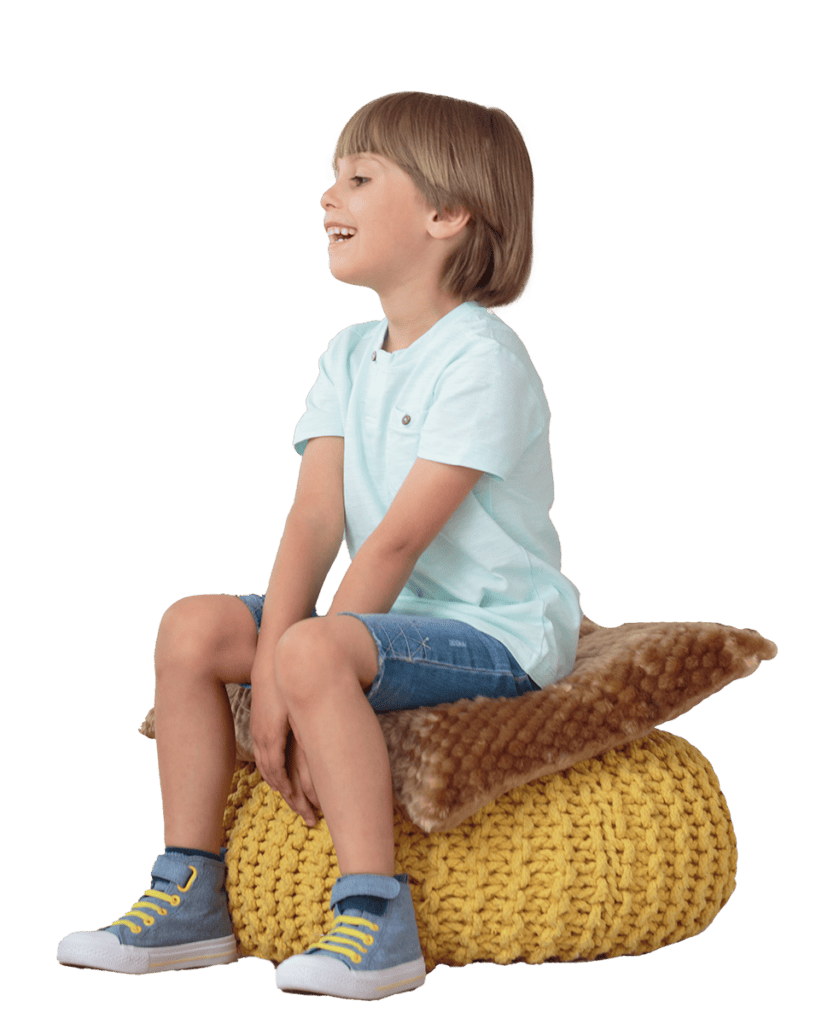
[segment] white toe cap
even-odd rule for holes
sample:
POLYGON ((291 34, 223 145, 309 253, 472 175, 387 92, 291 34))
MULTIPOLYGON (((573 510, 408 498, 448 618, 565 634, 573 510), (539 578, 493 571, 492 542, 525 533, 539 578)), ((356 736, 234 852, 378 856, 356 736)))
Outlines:
POLYGON ((62 964, 136 974, 145 972, 148 964, 147 951, 134 947, 123 946, 115 934, 106 931, 72 932, 59 943, 57 959, 62 964))

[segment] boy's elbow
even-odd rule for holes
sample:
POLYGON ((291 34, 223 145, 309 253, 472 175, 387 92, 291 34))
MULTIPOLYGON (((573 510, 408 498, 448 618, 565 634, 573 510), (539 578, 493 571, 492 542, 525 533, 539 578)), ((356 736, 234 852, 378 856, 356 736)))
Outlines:
POLYGON ((382 531, 378 528, 370 537, 371 545, 376 551, 379 557, 392 564, 398 563, 412 569, 423 551, 417 548, 415 537, 401 535, 397 536, 382 531))
POLYGON ((287 518, 287 524, 291 524, 296 527, 304 527, 315 531, 330 540, 337 539, 338 547, 342 541, 345 530, 345 515, 342 506, 339 510, 329 509, 310 508, 295 504, 292 508, 287 518))

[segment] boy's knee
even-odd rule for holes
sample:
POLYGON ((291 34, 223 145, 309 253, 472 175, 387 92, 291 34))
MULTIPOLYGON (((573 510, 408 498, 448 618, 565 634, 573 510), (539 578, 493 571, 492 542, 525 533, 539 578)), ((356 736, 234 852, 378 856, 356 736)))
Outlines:
POLYGON ((276 659, 279 655, 284 666, 295 672, 312 667, 317 672, 328 670, 330 675, 340 677, 340 673, 333 673, 332 669, 351 669, 366 690, 373 682, 379 670, 379 651, 375 640, 367 625, 354 617, 336 615, 331 617, 309 618, 296 623, 283 634, 276 649, 276 659))
POLYGON ((156 665, 165 662, 201 663, 210 660, 218 645, 218 624, 212 610, 202 598, 186 597, 177 601, 167 609, 161 619, 156 646, 156 665))
POLYGON ((275 652, 275 681, 281 692, 291 699, 310 699, 309 694, 315 691, 324 692, 335 683, 344 681, 344 675, 336 670, 344 663, 345 653, 339 645, 325 618, 310 618, 296 623, 285 632, 278 642, 275 652))

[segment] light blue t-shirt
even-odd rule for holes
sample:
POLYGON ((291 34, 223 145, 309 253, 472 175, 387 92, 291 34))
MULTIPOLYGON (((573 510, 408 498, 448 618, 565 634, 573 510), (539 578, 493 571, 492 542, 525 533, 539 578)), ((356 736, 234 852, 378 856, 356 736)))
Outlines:
POLYGON ((499 317, 472 300, 454 308, 404 350, 383 351, 388 319, 350 326, 333 338, 319 361, 319 377, 307 397, 307 410, 296 426, 293 444, 301 457, 310 437, 344 436, 345 539, 351 559, 378 526, 417 457, 482 470, 483 476, 417 561, 407 582, 391 609, 391 613, 453 619, 465 622, 503 642, 536 685, 543 686, 568 674, 574 665, 581 614, 578 589, 560 572, 560 541, 548 514, 554 497, 548 433, 550 414, 540 379, 521 340, 499 317))

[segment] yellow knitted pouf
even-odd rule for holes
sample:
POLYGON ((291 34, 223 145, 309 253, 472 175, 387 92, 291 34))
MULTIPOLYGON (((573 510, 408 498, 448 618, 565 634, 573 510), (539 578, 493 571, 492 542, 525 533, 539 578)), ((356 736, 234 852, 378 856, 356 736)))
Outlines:
MULTIPOLYGON (((425 834, 395 808, 396 873, 408 873, 427 971, 439 964, 462 965, 481 960, 501 963, 587 960, 648 952, 697 934, 708 926, 735 889, 736 843, 728 809, 713 768, 697 749, 681 738, 655 729, 648 737, 510 791, 449 832, 425 834)), ((340 870, 324 818, 311 830, 260 777, 253 765, 236 772, 225 816, 227 887, 235 933, 242 953, 278 962, 303 950, 331 927, 330 892, 340 870)))

